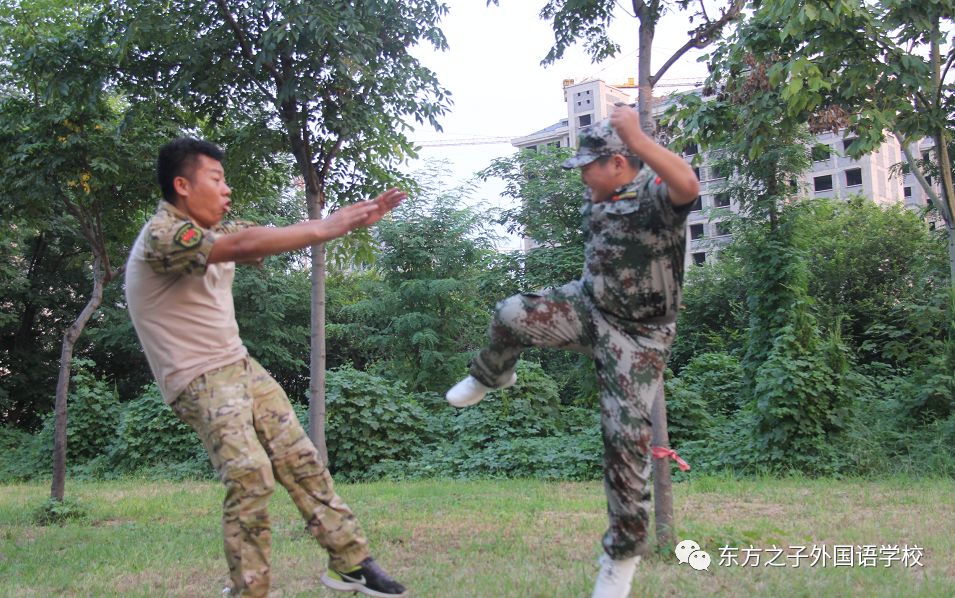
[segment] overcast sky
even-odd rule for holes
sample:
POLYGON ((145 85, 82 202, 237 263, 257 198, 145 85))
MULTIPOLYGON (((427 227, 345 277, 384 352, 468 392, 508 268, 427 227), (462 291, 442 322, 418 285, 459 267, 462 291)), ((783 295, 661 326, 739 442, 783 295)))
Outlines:
MULTIPOLYGON (((554 37, 550 24, 537 16, 546 0, 500 0, 500 6, 486 6, 485 0, 445 0, 451 9, 440 25, 450 46, 447 52, 435 52, 429 47, 416 48, 413 53, 435 72, 443 86, 450 90, 453 103, 450 112, 440 119, 444 132, 438 133, 429 126, 419 128, 411 137, 415 142, 462 140, 492 137, 519 137, 546 127, 567 116, 562 89, 563 79, 601 79, 610 84, 621 83, 637 76, 637 20, 627 15, 619 6, 611 30, 614 40, 622 46, 619 56, 593 65, 581 46, 568 50, 563 59, 545 68, 539 63, 552 46, 554 37)), ((421 148, 421 160, 444 158, 450 161, 456 182, 467 179, 475 172, 487 166, 494 157, 512 155, 516 149, 506 142, 489 145, 462 145, 421 148)), ((654 47, 654 69, 658 67, 686 41, 690 25, 684 12, 665 15, 657 29, 654 47)), ((687 55, 669 70, 664 80, 702 79, 706 72, 705 66, 694 59, 702 53, 687 55)), ((500 185, 482 185, 475 203, 499 205, 500 185)), ((658 93, 671 90, 662 86, 658 93)))

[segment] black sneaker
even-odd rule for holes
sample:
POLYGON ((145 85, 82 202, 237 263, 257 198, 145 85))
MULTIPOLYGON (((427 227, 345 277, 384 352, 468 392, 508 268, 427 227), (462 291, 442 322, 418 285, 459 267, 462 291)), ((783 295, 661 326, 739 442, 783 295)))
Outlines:
POLYGON ((321 577, 321 582, 326 586, 334 590, 358 592, 369 596, 400 598, 407 596, 407 589, 395 581, 376 563, 372 557, 368 557, 356 568, 347 572, 336 571, 330 567, 321 577))

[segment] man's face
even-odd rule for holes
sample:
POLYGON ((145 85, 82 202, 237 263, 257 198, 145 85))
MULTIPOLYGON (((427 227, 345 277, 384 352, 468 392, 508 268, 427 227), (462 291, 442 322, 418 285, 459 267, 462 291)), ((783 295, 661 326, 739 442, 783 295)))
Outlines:
POLYGON ((610 160, 595 160, 581 167, 581 179, 586 186, 591 189, 593 201, 600 202, 609 200, 615 190, 624 183, 617 183, 619 177, 618 168, 612 156, 610 160))
POLYGON ((201 153, 187 176, 177 176, 174 182, 179 199, 178 207, 184 211, 198 224, 204 228, 210 228, 218 224, 230 210, 231 200, 231 190, 225 182, 224 170, 220 162, 201 153))

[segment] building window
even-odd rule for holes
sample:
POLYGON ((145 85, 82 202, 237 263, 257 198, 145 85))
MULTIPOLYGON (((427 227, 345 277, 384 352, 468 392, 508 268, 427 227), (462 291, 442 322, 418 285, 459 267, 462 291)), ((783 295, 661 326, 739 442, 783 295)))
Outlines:
POLYGON ((714 196, 714 206, 720 208, 730 207, 730 199, 728 193, 720 193, 714 196))
POLYGON ((592 118, 590 114, 586 114, 578 117, 578 123, 580 127, 582 127, 590 125, 592 121, 592 118))
POLYGON ((826 175, 822 176, 814 177, 814 188, 815 192, 833 190, 833 181, 831 175, 826 175))
POLYGON ((911 167, 908 161, 907 160, 902 163, 902 173, 903 175, 907 175, 911 173, 911 167))
POLYGON ((698 196, 694 201, 691 206, 690 211, 701 211, 702 209, 702 197, 698 196))
POLYGON ((705 252, 698 252, 696 253, 692 253, 692 257, 694 264, 700 266, 704 265, 706 260, 706 256, 705 252))
POLYGON ((702 238, 704 235, 704 225, 701 223, 689 225, 690 231, 691 239, 696 240, 702 238))
POLYGON ((904 191, 903 189, 905 199, 906 198, 908 198, 912 197, 912 188, 907 186, 908 187, 904 187, 904 191))
POLYGON ((846 185, 850 187, 853 186, 862 186, 862 174, 860 168, 856 168, 854 169, 850 169, 845 171, 846 185))
POLYGON ((698 154, 698 148, 696 144, 690 142, 685 148, 683 152, 685 156, 690 156, 698 154))
POLYGON ((525 148, 524 149, 532 152, 536 152, 537 150, 537 146, 535 145, 530 145, 532 146, 528 146, 525 148))
POLYGON ((732 172, 732 168, 730 165, 722 164, 718 164, 711 169, 712 177, 716 179, 721 179, 729 177, 732 172))
POLYGON ((701 174, 700 167, 693 167, 693 171, 697 179, 700 180, 701 176, 701 174))
POLYGON ((829 160, 831 156, 831 150, 829 146, 822 144, 814 145, 811 150, 811 157, 813 161, 822 161, 829 160))
POLYGON ((848 152, 853 143, 854 142, 855 142, 857 138, 853 137, 851 138, 844 139, 842 143, 844 152, 848 152))
POLYGON ((716 222, 715 225, 716 236, 727 236, 731 234, 729 223, 725 222, 716 222))

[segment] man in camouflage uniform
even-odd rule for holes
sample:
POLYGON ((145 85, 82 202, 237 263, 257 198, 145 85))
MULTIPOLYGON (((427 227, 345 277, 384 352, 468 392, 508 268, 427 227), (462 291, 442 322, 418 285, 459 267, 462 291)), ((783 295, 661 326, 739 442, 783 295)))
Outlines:
POLYGON ((222 166, 223 151, 209 143, 184 137, 162 146, 157 163, 157 176, 165 199, 138 236, 127 263, 126 294, 130 315, 157 383, 174 412, 197 432, 226 490, 222 519, 225 552, 230 572, 229 595, 265 597, 270 587, 270 528, 267 507, 276 479, 287 489, 315 539, 330 553, 329 568, 320 580, 332 589, 382 596, 406 596, 405 589, 387 575, 369 554, 368 543, 353 513, 335 492, 329 472, 300 425, 282 388, 248 353, 238 334, 232 296, 235 262, 255 262, 271 255, 325 242, 357 228, 372 225, 406 196, 394 188, 373 199, 348 206, 321 220, 307 221, 283 228, 256 227, 248 223, 223 222, 232 202, 222 166))
POLYGON ((675 322, 680 303, 685 253, 685 218, 700 189, 691 167, 683 159, 654 142, 641 130, 636 112, 631 107, 618 107, 610 118, 580 132, 578 153, 563 164, 564 169, 579 167, 587 189, 582 208, 586 261, 581 279, 556 288, 512 296, 498 304, 490 329, 490 342, 471 363, 470 374, 447 393, 448 402, 460 408, 480 401, 489 390, 508 387, 516 381, 515 366, 521 351, 532 346, 561 348, 592 355, 598 379, 604 452, 604 483, 608 501, 609 527, 603 538, 604 555, 593 594, 594 598, 628 596, 634 569, 646 544, 650 495, 647 486, 651 461, 651 409, 675 332, 675 322))

